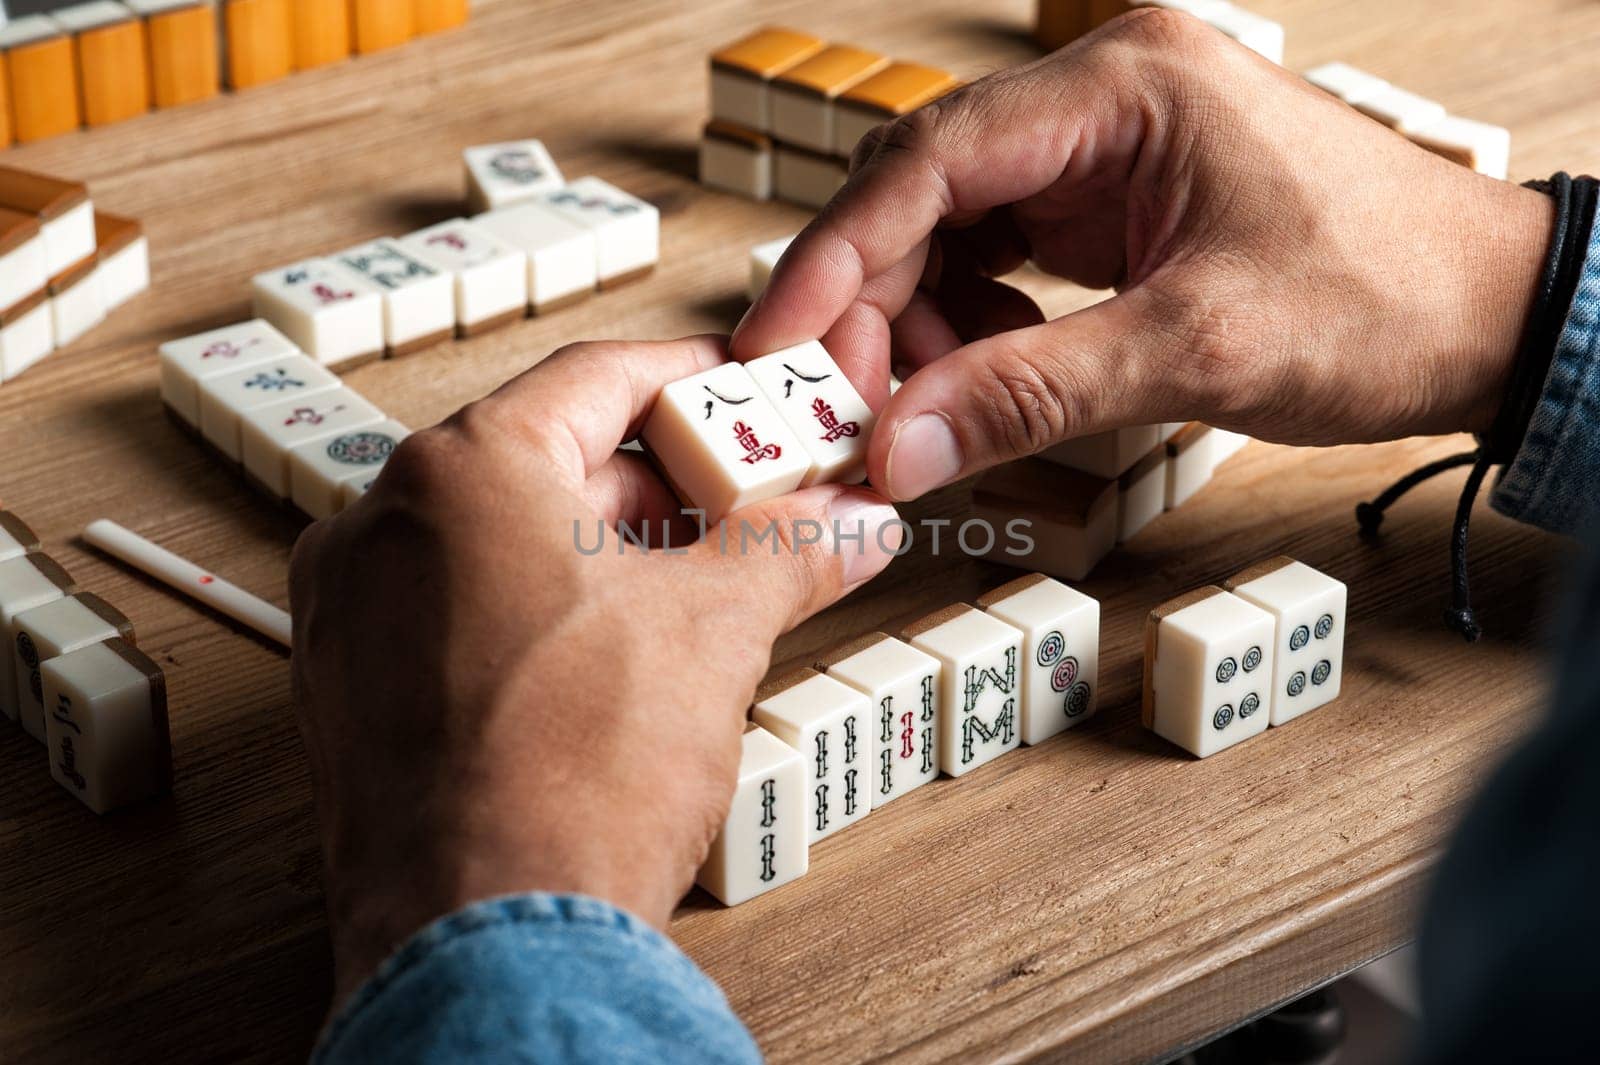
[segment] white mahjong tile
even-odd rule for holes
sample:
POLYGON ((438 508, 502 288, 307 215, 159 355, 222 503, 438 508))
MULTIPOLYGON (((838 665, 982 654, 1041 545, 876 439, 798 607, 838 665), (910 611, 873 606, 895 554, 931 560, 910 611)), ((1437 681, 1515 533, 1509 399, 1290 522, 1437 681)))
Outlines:
POLYGON ((1191 423, 1168 440, 1165 445, 1167 457, 1167 477, 1165 493, 1165 507, 1171 509, 1183 504, 1210 481, 1219 462, 1218 451, 1219 440, 1214 429, 1199 423, 1191 423))
POLYGON ((1204 587, 1173 600, 1153 611, 1146 623, 1143 720, 1146 727, 1201 758, 1253 737, 1266 729, 1270 716, 1268 704, 1273 676, 1275 622, 1272 614, 1220 588, 1204 587))
POLYGON ((341 510, 350 506, 368 492, 376 482, 378 474, 381 473, 381 469, 341 482, 341 510))
POLYGON ((77 649, 44 663, 40 670, 46 707, 47 742, 52 777, 98 814, 166 792, 172 781, 165 678, 154 662, 123 639, 114 639, 77 649))
POLYGON ((1346 585, 1300 562, 1283 556, 1244 570, 1225 583, 1232 593, 1270 613, 1276 621, 1276 639, 1272 685, 1270 724, 1276 727, 1336 699, 1341 689, 1347 592, 1346 585))
POLYGON ((659 259, 659 212, 654 206, 596 177, 582 177, 558 191, 546 194, 542 200, 567 218, 593 230, 597 243, 597 274, 599 285, 603 288, 649 271, 659 259))
POLYGON ((45 706, 40 672, 41 664, 76 649, 116 637, 132 641, 134 628, 126 617, 99 597, 88 592, 61 597, 20 613, 13 619, 8 653, 12 658, 15 705, 19 708, 21 725, 28 734, 41 742, 46 741, 45 706))
POLYGON ((1283 61, 1285 45, 1285 31, 1282 25, 1264 17, 1227 3, 1221 9, 1205 14, 1204 19, 1207 23, 1251 50, 1280 65, 1283 61))
POLYGON ((42 232, 46 247, 46 266, 49 273, 56 274, 95 254, 96 244, 93 203, 85 200, 56 217, 43 223, 42 232))
POLYGON ((106 305, 95 269, 95 263, 91 260, 77 265, 66 274, 53 278, 49 289, 53 331, 57 349, 71 344, 102 322, 106 316, 106 305))
POLYGON ((743 735, 737 782, 727 818, 696 877, 697 883, 726 905, 737 905, 806 874, 809 861, 806 773, 801 755, 765 730, 751 724, 743 735))
POLYGON ((848 176, 848 165, 846 160, 780 144, 775 149, 773 169, 774 194, 777 199, 815 209, 825 206, 844 184, 848 176))
POLYGON ((382 294, 385 350, 390 356, 401 355, 437 344, 453 336, 456 322, 454 276, 401 247, 398 242, 384 238, 340 252, 334 259, 379 289, 382 294))
POLYGON ((1510 151, 1510 132, 1505 128, 1447 114, 1444 118, 1414 128, 1406 134, 1412 142, 1432 152, 1482 174, 1503 180, 1507 177, 1510 151))
POLYGON ((251 281, 255 313, 273 323, 308 355, 329 366, 380 354, 384 348, 384 314, 382 290, 348 268, 328 259, 311 259, 256 275, 251 281))
POLYGON ((162 401, 187 424, 198 428, 201 419, 198 383, 210 377, 231 372, 299 352, 294 343, 265 320, 256 319, 161 344, 159 351, 162 401))
POLYGON ((0 380, 11 380, 55 351, 54 319, 50 300, 45 292, 41 292, 7 309, 0 310, 0 380))
POLYGON ((39 549, 40 543, 39 538, 27 524, 18 516, 8 511, 0 510, 0 562, 23 556, 39 549))
POLYGON ((640 437, 687 505, 705 511, 705 521, 715 523, 732 510, 797 489, 812 466, 808 453, 743 365, 728 363, 669 384, 661 390, 640 437))
POLYGON ((113 311, 150 287, 150 274, 148 240, 145 236, 139 236, 121 249, 101 259, 97 268, 97 275, 107 313, 113 311))
POLYGON ((713 122, 706 127, 699 146, 698 169, 700 183, 706 187, 733 192, 758 201, 770 200, 772 193, 773 147, 770 139, 753 131, 729 128, 726 124, 713 122))
POLYGON ((1069 580, 1083 580, 1114 547, 1117 535, 1119 494, 1117 481, 1030 458, 1001 464, 985 473, 973 488, 968 522, 960 530, 965 550, 998 563, 1069 580))
POLYGON ((1389 84, 1385 89, 1351 102, 1356 109, 1387 126, 1404 133, 1433 124, 1446 116, 1446 110, 1442 104, 1389 84))
POLYGON ((1167 457, 1164 445, 1157 445, 1151 452, 1118 478, 1118 502, 1117 539, 1119 543, 1128 541, 1165 510, 1167 475, 1167 457))
POLYGON ((801 754, 806 766, 808 843, 816 843, 866 816, 872 808, 871 779, 873 760, 871 707, 864 693, 807 667, 762 688, 752 710, 752 720, 801 754))
POLYGON ((598 245, 595 231, 570 219, 542 203, 522 203, 492 211, 475 217, 473 222, 509 245, 518 249, 527 257, 529 303, 537 313, 546 313, 589 295, 597 284, 598 245))
POLYGON ((1248 435, 1226 430, 1210 427, 1214 438, 1215 460, 1217 465, 1244 449, 1251 439, 1248 435))
POLYGON ((1160 441, 1161 429, 1153 424, 1112 430, 1069 439, 1039 452, 1039 458, 1103 478, 1115 478, 1146 456, 1160 441))
POLYGON ((959 777, 1019 746, 1018 712, 1023 632, 966 604, 957 604, 924 618, 908 627, 902 635, 914 647, 941 661, 939 741, 941 770, 952 777, 959 777))
POLYGON ((460 218, 442 222, 399 239, 400 246, 454 276, 456 328, 465 337, 522 317, 529 303, 527 256, 471 222, 460 218))
POLYGON ((564 183, 564 179, 549 152, 538 139, 468 147, 463 153, 470 208, 475 211, 485 211, 532 199, 544 192, 558 190, 564 183))
POLYGON ((1383 79, 1342 62, 1330 62, 1304 72, 1305 80, 1348 104, 1356 104, 1391 87, 1389 83, 1383 79))
POLYGON ((242 453, 240 418, 243 413, 293 397, 302 397, 335 390, 342 386, 339 378, 307 355, 296 352, 240 369, 207 377, 199 382, 200 429, 204 438, 231 460, 240 462, 242 453))
POLYGON ((76 589, 69 575, 56 563, 46 555, 34 553, 0 562, 0 712, 13 721, 19 721, 20 707, 16 692, 16 670, 11 650, 15 637, 14 623, 21 614, 74 593, 76 589))
POLYGON ((364 485, 371 482, 399 444, 410 432, 397 421, 389 420, 380 423, 299 445, 289 452, 291 498, 295 505, 314 519, 327 518, 345 506, 345 484, 352 481, 364 485))
POLYGON ((779 260, 798 234, 791 234, 754 246, 750 253, 750 275, 747 291, 749 298, 752 302, 764 291, 779 260))
POLYGON ((1098 663, 1100 608, 1098 601, 1044 575, 1036 574, 1014 580, 980 598, 977 603, 989 614, 1024 633, 1021 649, 1021 695, 1019 713, 1021 742, 1032 746, 1089 718, 1098 706, 1098 663))
POLYGON ((383 413, 353 390, 342 388, 309 396, 286 399, 241 414, 241 457, 245 470, 267 490, 282 499, 290 497, 289 452, 303 443, 323 439, 385 421, 383 413))
POLYGON ((939 682, 941 667, 938 660, 900 640, 876 632, 833 651, 823 663, 826 674, 858 690, 869 700, 874 753, 869 772, 872 808, 876 808, 938 777, 939 682))
POLYGON ((820 342, 813 340, 754 359, 745 365, 758 385, 805 447, 813 463, 801 486, 822 483, 858 483, 866 479, 866 451, 876 417, 820 342))
POLYGON ((0 311, 7 309, 46 287, 48 280, 44 241, 38 222, 29 216, 0 207, 0 311))

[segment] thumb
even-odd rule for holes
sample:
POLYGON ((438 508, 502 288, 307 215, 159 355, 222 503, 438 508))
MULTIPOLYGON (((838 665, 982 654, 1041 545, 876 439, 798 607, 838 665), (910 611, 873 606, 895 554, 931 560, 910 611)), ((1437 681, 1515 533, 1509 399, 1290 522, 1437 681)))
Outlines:
POLYGON ((1009 331, 967 344, 916 371, 889 401, 879 417, 868 451, 870 481, 893 499, 906 500, 1007 461, 1032 454, 1062 440, 1102 430, 1171 419, 1168 415, 1181 405, 1170 371, 1179 341, 1144 309, 1149 302, 1138 289, 1050 322, 1009 331))
POLYGON ((864 488, 828 485, 805 489, 734 511, 689 550, 684 562, 704 575, 694 586, 711 589, 720 609, 733 606, 742 624, 755 624, 775 639, 882 571, 905 541, 905 528, 893 506, 879 494, 864 488))

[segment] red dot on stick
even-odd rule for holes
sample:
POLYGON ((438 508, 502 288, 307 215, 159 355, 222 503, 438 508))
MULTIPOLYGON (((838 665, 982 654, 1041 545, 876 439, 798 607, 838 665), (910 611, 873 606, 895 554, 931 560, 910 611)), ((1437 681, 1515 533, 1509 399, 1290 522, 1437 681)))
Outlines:
POLYGON ((202 575, 198 580, 200 584, 205 585, 213 583, 215 579, 212 575, 202 575))

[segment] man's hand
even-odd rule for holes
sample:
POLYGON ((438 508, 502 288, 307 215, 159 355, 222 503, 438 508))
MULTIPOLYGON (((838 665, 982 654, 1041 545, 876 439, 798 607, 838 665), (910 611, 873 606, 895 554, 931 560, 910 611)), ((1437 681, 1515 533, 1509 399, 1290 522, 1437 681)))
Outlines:
MULTIPOLYGON (((614 532, 596 555, 597 526, 648 522, 659 543, 663 521, 682 527, 677 500, 643 457, 616 448, 638 432, 661 386, 726 360, 720 341, 702 337, 655 344, 576 344, 398 449, 371 493, 336 519, 309 527, 296 548, 291 575, 297 712, 312 769, 324 844, 340 1000, 409 932, 473 899, 529 890, 580 892, 613 902, 663 927, 727 814, 736 775, 744 713, 780 634, 880 571, 888 561, 876 531, 896 516, 884 499, 859 488, 816 487, 740 511, 728 520, 777 529, 783 546, 723 554, 715 533, 681 553, 617 549, 614 532), (834 545, 837 527, 866 536, 834 545), (827 531, 820 544, 800 545, 819 525, 827 531)), ((892 551, 901 533, 892 526, 881 541, 892 551)))
POLYGON ((1194 418, 1282 443, 1323 444, 1488 428, 1499 405, 1548 241, 1552 214, 1546 196, 1470 173, 1420 149, 1185 14, 1147 8, 1031 65, 995 74, 869 135, 856 150, 849 183, 792 245, 731 343, 742 360, 819 336, 873 406, 885 405, 890 364, 907 383, 883 408, 868 453, 870 480, 893 498, 904 499, 1074 435, 1127 425, 1194 418), (1030 260, 1048 272, 1118 296, 1050 323, 1024 294, 994 279, 1030 260))

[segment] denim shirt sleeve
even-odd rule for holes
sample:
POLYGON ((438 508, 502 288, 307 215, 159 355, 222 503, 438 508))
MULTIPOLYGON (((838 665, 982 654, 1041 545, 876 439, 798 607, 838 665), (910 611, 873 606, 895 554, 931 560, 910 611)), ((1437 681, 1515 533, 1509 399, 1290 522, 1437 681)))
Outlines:
POLYGON ((311 1059, 315 1064, 537 1062, 541 1065, 604 1062, 668 1065, 675 1063, 760 1063, 760 1053, 716 986, 665 937, 636 918, 592 897, 535 893, 477 902, 442 918, 415 934, 351 997, 326 1029, 311 1059))
POLYGON ((1594 227, 1578 286, 1541 395, 1520 450, 1504 472, 1491 497, 1491 506, 1508 516, 1561 534, 1576 535, 1593 526, 1600 515, 1600 225, 1594 227))

